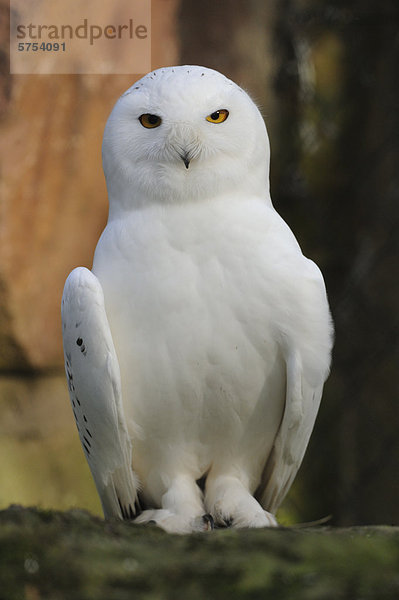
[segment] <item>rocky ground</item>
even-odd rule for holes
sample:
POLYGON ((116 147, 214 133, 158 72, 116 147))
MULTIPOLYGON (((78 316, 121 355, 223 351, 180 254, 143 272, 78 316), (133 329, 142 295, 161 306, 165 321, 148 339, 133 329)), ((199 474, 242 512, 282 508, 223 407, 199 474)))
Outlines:
POLYGON ((0 600, 72 599, 83 600, 168 600, 205 599, 340 600, 395 599, 399 597, 399 528, 386 526, 339 529, 326 527, 255 530, 217 530, 208 533, 173 537, 153 526, 142 527, 124 523, 106 522, 83 511, 54 512, 16 506, 0 512, 0 600))

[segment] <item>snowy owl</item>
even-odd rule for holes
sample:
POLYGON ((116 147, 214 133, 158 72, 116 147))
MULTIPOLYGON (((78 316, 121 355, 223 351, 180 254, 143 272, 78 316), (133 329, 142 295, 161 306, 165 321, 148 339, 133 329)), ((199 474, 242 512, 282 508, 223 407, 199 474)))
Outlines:
POLYGON ((179 66, 152 71, 124 93, 114 107, 104 129, 103 164, 109 197, 109 218, 95 251, 92 271, 76 267, 66 280, 62 302, 64 353, 69 392, 81 442, 107 518, 129 519, 137 523, 153 522, 168 532, 182 533, 210 529, 214 526, 251 527, 276 526, 275 513, 290 487, 303 458, 315 420, 330 362, 332 326, 323 278, 316 264, 304 257, 292 232, 272 206, 269 190, 269 143, 265 124, 257 107, 242 88, 214 70, 197 66, 179 66))

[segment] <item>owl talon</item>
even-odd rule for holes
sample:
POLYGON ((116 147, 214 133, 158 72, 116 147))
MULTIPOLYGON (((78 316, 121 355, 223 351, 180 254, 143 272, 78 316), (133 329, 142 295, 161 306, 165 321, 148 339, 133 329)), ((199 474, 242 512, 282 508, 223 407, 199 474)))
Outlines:
POLYGON ((215 526, 215 524, 214 519, 212 515, 208 513, 209 514, 205 514, 202 516, 202 520, 204 524, 204 530, 206 531, 210 531, 214 530, 215 526))

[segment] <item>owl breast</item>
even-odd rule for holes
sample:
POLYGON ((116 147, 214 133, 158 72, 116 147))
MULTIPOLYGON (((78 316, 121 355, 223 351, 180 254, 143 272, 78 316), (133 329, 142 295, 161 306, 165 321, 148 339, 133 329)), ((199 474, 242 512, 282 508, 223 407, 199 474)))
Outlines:
POLYGON ((253 468, 260 470, 271 448, 282 417, 285 400, 285 365, 276 334, 276 310, 284 311, 284 304, 276 294, 279 267, 271 247, 267 253, 268 218, 266 208, 255 202, 236 216, 233 205, 228 206, 230 219, 220 218, 215 207, 196 206, 178 211, 145 211, 126 220, 109 223, 97 247, 93 270, 103 286, 107 313, 121 370, 124 409, 133 440, 135 468, 143 481, 148 478, 154 463, 168 473, 168 466, 192 470, 194 477, 199 478, 217 461, 229 461, 241 446, 250 455, 253 468))

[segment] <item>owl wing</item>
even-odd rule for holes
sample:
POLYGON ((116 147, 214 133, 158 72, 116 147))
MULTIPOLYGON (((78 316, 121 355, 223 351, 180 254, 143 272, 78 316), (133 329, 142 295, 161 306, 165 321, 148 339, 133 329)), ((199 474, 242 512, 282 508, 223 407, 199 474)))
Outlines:
POLYGON ((91 271, 83 267, 74 269, 66 280, 62 301, 63 338, 66 373, 70 398, 81 442, 98 491, 106 518, 134 518, 138 511, 137 482, 131 465, 132 449, 122 406, 121 385, 119 366, 106 314, 102 288, 98 280, 91 271))
POLYGON ((315 386, 309 385, 302 364, 300 353, 293 350, 286 357, 286 393, 285 408, 281 424, 275 440, 274 445, 266 463, 263 473, 261 483, 257 491, 256 496, 264 508, 270 512, 275 513, 290 488, 300 466, 308 444, 320 404, 323 387, 323 382, 315 386))

